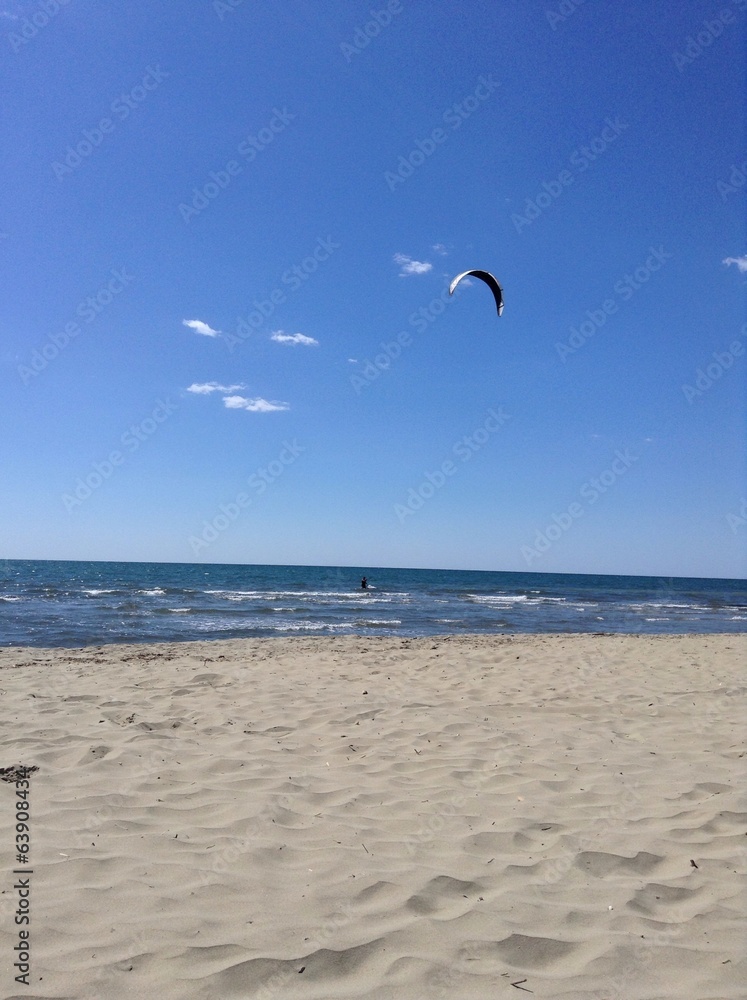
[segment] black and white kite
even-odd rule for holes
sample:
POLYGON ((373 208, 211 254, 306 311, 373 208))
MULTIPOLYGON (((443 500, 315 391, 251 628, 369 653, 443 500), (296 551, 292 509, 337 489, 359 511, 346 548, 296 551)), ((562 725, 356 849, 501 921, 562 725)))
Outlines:
POLYGON ((489 286, 495 299, 498 316, 500 316, 503 310, 503 294, 502 289, 496 278, 488 272, 483 270, 468 270, 456 276, 451 283, 449 290, 450 295, 452 295, 460 281, 467 276, 473 276, 480 279, 489 286))

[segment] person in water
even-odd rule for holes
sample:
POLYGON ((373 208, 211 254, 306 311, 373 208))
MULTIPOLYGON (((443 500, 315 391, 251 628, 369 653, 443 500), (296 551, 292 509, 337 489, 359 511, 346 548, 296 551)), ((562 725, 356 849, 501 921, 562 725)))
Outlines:
POLYGON ((368 585, 367 578, 364 576, 361 581, 361 588, 363 589, 367 589, 368 585))

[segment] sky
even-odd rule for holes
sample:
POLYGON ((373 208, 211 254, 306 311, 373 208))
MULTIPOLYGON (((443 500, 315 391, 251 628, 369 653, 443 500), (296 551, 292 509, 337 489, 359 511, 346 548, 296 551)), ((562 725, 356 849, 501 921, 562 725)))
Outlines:
POLYGON ((415 567, 736 578, 747 575, 745 373, 747 369, 744 97, 747 0, 603 3, 598 0, 390 0, 386 2, 210 0, 119 5, 73 0, 0 0, 0 82, 4 96, 5 180, 0 191, 0 378, 0 558, 415 567), (488 286, 468 278, 449 296, 450 279, 469 268, 489 270, 503 286, 505 309, 499 318, 488 286))

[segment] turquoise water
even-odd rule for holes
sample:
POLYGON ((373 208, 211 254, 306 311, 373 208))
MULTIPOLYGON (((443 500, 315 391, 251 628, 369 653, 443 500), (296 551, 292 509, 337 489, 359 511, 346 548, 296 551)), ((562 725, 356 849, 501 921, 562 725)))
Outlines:
POLYGON ((747 587, 745 581, 611 576, 394 569, 367 567, 326 567, 39 561, 0 560, 0 645, 78 646, 115 642, 175 641, 256 636, 377 635, 414 636, 466 633, 623 632, 654 633, 743 632, 747 623, 747 587), (372 589, 361 591, 360 580, 365 573, 372 589))

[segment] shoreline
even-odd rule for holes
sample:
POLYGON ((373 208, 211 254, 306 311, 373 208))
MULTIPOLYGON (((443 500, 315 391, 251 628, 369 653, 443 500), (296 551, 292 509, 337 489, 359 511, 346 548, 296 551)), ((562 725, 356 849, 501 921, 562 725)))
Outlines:
POLYGON ((230 638, 160 639, 137 642, 124 641, 75 646, 39 646, 24 644, 0 646, 0 670, 4 654, 23 652, 71 653, 133 648, 176 647, 225 645, 229 647, 267 643, 316 643, 321 645, 359 642, 397 646, 415 643, 439 642, 454 643, 467 642, 488 643, 498 640, 515 642, 539 640, 576 640, 607 639, 652 640, 723 639, 747 641, 747 630, 740 632, 608 632, 602 631, 552 632, 516 632, 438 633, 411 636, 403 635, 367 635, 363 633, 347 633, 343 635, 292 635, 250 636, 230 638))
MULTIPOLYGON (((747 815, 744 793, 747 635, 519 634, 404 638, 343 636, 216 640, 68 648, 4 647, 0 652, 0 767, 33 766, 30 783, 30 983, 34 997, 110 1000, 129 994, 177 1000, 352 996, 366 1000, 486 997, 517 983, 540 997, 634 996, 643 1000, 741 1000, 747 969, 743 944, 747 815)), ((25 996, 28 988, 14 982, 13 882, 14 786, 0 780, 0 852, 7 873, 0 895, 0 993, 25 996)))

